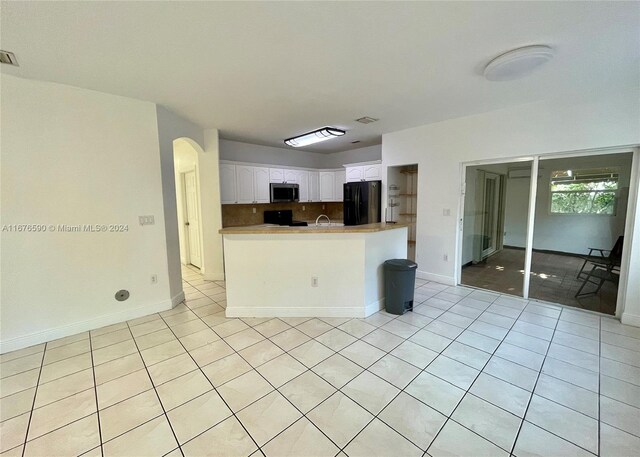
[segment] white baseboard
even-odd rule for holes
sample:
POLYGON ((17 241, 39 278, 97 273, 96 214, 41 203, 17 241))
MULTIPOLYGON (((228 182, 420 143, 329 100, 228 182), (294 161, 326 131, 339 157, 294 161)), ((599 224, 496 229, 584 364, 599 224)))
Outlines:
POLYGON ((418 270, 416 274, 417 278, 429 281, 431 281, 451 286, 455 286, 455 280, 453 277, 435 274, 423 271, 418 270))
POLYGON ((383 296, 383 298, 366 306, 365 309, 365 313, 364 317, 367 317, 385 308, 385 299, 383 296))
POLYGON ((224 281, 224 274, 222 273, 214 273, 208 274, 210 273, 204 273, 203 275, 203 279, 209 281, 224 281))
MULTIPOLYGON (((35 333, 0 341, 0 354, 13 351, 87 331, 145 316, 151 314, 172 309, 173 305, 173 300, 178 298, 180 293, 173 299, 150 305, 146 305, 111 314, 104 315, 83 321, 69 324, 35 333)), ((184 298, 184 293, 182 293, 182 301, 184 298)))
POLYGON ((176 307, 176 306, 184 301, 185 301, 185 295, 183 290, 182 290, 171 299, 172 307, 176 307))
POLYGON ((231 307, 227 306, 226 311, 226 317, 334 317, 365 318, 365 308, 361 307, 231 307))
POLYGON ((621 320, 622 324, 633 326, 640 327, 640 315, 631 314, 626 312, 622 312, 621 320))

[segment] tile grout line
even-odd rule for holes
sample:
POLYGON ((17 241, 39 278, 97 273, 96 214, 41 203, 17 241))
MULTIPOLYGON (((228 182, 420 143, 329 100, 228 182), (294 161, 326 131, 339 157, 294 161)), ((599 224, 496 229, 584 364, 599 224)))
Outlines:
MULTIPOLYGON (((542 369, 546 360, 547 356, 546 354, 543 361, 543 365, 537 375, 535 383, 531 392, 531 395, 524 413, 523 418, 517 433, 510 453, 513 454, 516 444, 525 421, 563 440, 572 444, 577 447, 586 451, 592 454, 591 452, 579 445, 570 440, 558 435, 553 432, 526 420, 526 416, 532 401, 535 394, 535 390, 537 386, 539 380, 542 373, 542 369)), ((560 322, 561 313, 558 319, 552 335, 552 341, 557 327, 557 323, 560 322)), ((547 355, 551 347, 550 344, 547 350, 547 355)), ((598 439, 599 442, 599 436, 598 439)))
MULTIPOLYGON (((426 316, 424 317, 427 318, 432 322, 437 319, 444 314, 448 312, 455 313, 455 311, 450 311, 450 308, 456 304, 464 298, 469 296, 470 294, 466 295, 468 296, 462 297, 464 296, 459 296, 460 299, 458 300, 459 301, 454 303, 448 302, 452 304, 451 305, 448 310, 440 310, 442 311, 438 317, 434 318, 426 316)), ((556 327, 557 327, 559 322, 567 322, 572 324, 579 325, 591 328, 593 328, 593 327, 586 325, 588 326, 583 325, 583 324, 566 320, 562 320, 559 318, 557 319, 556 320, 556 327)), ((93 349, 91 349, 92 355, 92 369, 94 372, 94 388, 96 387, 95 384, 95 370, 93 370, 95 367, 95 365, 93 365, 93 349)), ((209 298, 211 301, 222 308, 225 308, 219 304, 214 300, 210 297, 209 297, 204 293, 203 293, 205 297, 209 298)), ((479 319, 485 312, 489 312, 489 313, 491 312, 486 310, 488 309, 486 307, 485 309, 472 323, 479 319)), ((630 338, 634 338, 626 335, 613 332, 608 332, 610 333, 623 336, 630 338)), ((435 358, 440 357, 438 356, 443 355, 443 357, 449 357, 441 353, 447 348, 444 349, 437 354, 439 355, 435 358)), ((337 326, 330 324, 329 325, 335 329, 340 329, 338 330, 344 331, 337 326)), ((631 350, 622 346, 618 346, 614 344, 614 345, 611 346, 618 347, 619 347, 626 350, 631 350)), ((205 322, 203 321, 207 327, 215 332, 211 326, 205 322)), ((319 344, 323 344, 314 338, 312 338, 308 341, 315 341, 319 343, 319 344)), ((566 346, 562 345, 561 346, 580 351, 580 349, 572 348, 570 346, 566 346)), ((423 329, 430 324, 426 324, 425 326, 419 327, 418 326, 418 331, 421 329, 423 329)), ((430 298, 435 297, 441 292, 446 291, 446 289, 441 291, 440 291, 430 298)), ((623 362, 620 362, 614 359, 611 359, 619 363, 623 364, 625 365, 629 365, 627 364, 623 362)), ((42 371, 44 364, 42 361, 41 364, 40 370, 42 371)), ((361 340, 367 335, 362 335, 364 336, 360 338, 356 338, 357 340, 361 340)), ((601 342, 599 342, 599 352, 601 352, 601 342)), ((270 341, 270 337, 265 337, 265 335, 262 335, 262 336, 270 341)), ((107 347, 110 346, 114 344, 119 344, 117 343, 113 343, 111 344, 103 347, 107 347)), ((381 329, 381 326, 375 326, 377 331, 377 329, 381 329)), ((335 351, 332 349, 331 349, 333 353, 339 353, 339 351, 335 351)), ((537 337, 530 335, 526 335, 536 339, 537 337)), ((385 355, 389 355, 391 351, 387 351, 385 355)), ((403 338, 404 341, 409 341, 409 339, 407 338, 403 338)), ((541 368, 538 373, 538 377, 539 377, 541 373, 541 368)), ((199 318, 202 322, 202 318, 201 317, 196 315, 198 319, 199 318)), ((311 369, 309 368, 306 369, 304 373, 305 373, 311 369)), ((562 405, 563 406, 574 411, 573 409, 566 406, 562 405)), ((464 328, 463 331, 468 329, 469 326, 468 326, 464 328)), ((248 328, 255 328, 251 325, 250 324, 248 328)), ((286 353, 290 355, 288 350, 283 352, 286 353)), ((109 333, 105 333, 104 335, 107 335, 113 332, 107 332, 109 333)), ((164 320, 164 316, 159 316, 159 317, 164 320)), ((130 330, 131 325, 127 323, 127 324, 130 330)), ((76 342, 69 342, 71 343, 66 343, 68 344, 66 345, 75 343, 76 342)), ((549 317, 550 316, 545 316, 542 314, 538 314, 545 317, 549 317)), ((499 297, 499 296, 495 298, 494 301, 497 300, 499 297)), ((528 350, 530 350, 526 348, 522 348, 520 349, 528 350)), ((453 325, 459 328, 457 325, 451 324, 448 325, 453 325)), ((222 340, 226 342, 224 339, 225 338, 219 338, 222 340)), ((189 308, 190 311, 193 312, 193 309, 189 308)), ((532 325, 539 325, 537 324, 529 323, 532 325)), ((510 362, 518 364, 519 363, 515 362, 510 361, 510 362)), ((368 368, 366 368, 366 369, 362 371, 368 371, 368 368)), ((401 321, 402 322, 406 324, 408 324, 407 322, 401 321)), ((293 326, 292 326, 289 328, 297 328, 293 326)), ((504 341, 504 337, 502 340, 499 341, 503 342, 504 341)), ((140 355, 140 351, 138 347, 138 352, 140 355)), ((255 367, 251 367, 255 370, 257 368, 255 367)), ((58 361, 66 360, 67 359, 62 359, 58 361)), ((600 335, 602 331, 602 329, 601 328, 600 331, 600 335)), ((135 340, 135 337, 131 336, 133 337, 131 338, 135 340)), ((64 347, 65 345, 61 345, 63 346, 58 346, 60 347, 64 347)), ((490 305, 494 302, 492 302, 488 304, 490 305)), ((392 320, 398 319, 397 318, 397 317, 393 319, 392 320)), ((373 364, 372 364, 368 367, 370 368, 373 364)), ((119 330, 114 330, 114 332, 118 331, 119 330)), ((232 334, 231 335, 227 335, 227 337, 231 336, 232 334)), ((173 329, 171 329, 171 330, 173 334, 173 329)), ((81 340, 77 342, 81 342, 83 340, 81 340)), ((365 343, 369 344, 369 343, 365 341, 365 343)), ((450 344, 446 346, 448 347, 451 343, 448 343, 450 344)), ((25 357, 30 356, 28 355, 26 356, 22 356, 25 357)), ((464 365, 464 362, 460 362, 458 363, 463 363, 464 365)), ((39 384, 39 379, 38 382, 37 387, 39 384)), ((277 390, 279 393, 279 390, 278 389, 274 389, 277 390)), ((560 437, 560 438, 564 440, 564 438, 560 437)), ((187 336, 189 335, 185 335, 182 337, 187 336)), ((234 350, 234 352, 235 352, 237 353, 238 352, 234 350)), ((72 356, 68 358, 75 357, 73 356, 72 356)), ((481 335, 486 336, 486 335, 481 334, 481 335)), ((600 321, 599 324, 601 327, 600 321)), ((493 325, 495 324, 490 324, 490 323, 488 324, 493 325)), ((179 324, 174 324, 177 325, 181 325, 179 324)), ((351 344, 355 343, 355 341, 352 343, 351 344)), ((521 312, 522 313, 524 310, 521 311, 521 312)), ((159 313, 155 313, 157 314, 159 315, 159 313)), ((461 315, 465 317, 467 316, 461 315)), ((410 324, 408 325, 412 325, 414 324, 410 324)), ((374 331, 376 330, 372 330, 372 332, 374 331)), ((461 343, 459 344, 463 344, 465 343, 461 343)), ((393 351, 395 348, 391 350, 393 351)), ((79 354, 77 355, 81 355, 83 354, 79 354)), ((385 382, 389 382, 387 381, 385 380, 385 382)), ((447 382, 449 381, 443 380, 447 382)), ((32 411, 33 413, 33 409, 32 407, 32 411)), ((427 298, 425 301, 428 300, 427 298)), ((143 323, 139 324, 142 325, 143 323)), ((375 376, 375 373, 371 373, 374 374, 375 376)), ((389 427, 392 428, 393 430, 393 427, 389 427)), ((573 312, 573 310, 570 311, 573 312)), ((179 337, 178 340, 180 340, 179 337)), ((455 341, 455 340, 456 339, 452 340, 455 341)), ((552 341, 548 342, 551 343, 551 342, 552 341)), ((632 365, 630 365, 630 366, 634 366, 632 365)), ((377 416, 378 415, 374 416, 377 417, 377 416)), ((489 302, 484 302, 487 303, 489 302)), ((196 309, 198 308, 193 308, 196 309)), ((580 311, 579 309, 578 312, 580 311)), ((538 313, 533 313, 536 314, 538 313)), ((313 318, 308 318, 311 319, 313 318)), ((468 324, 471 325, 473 324, 468 324)), ((554 331, 555 333, 555 328, 554 331)), ((153 333, 155 332, 150 332, 153 333)), ((175 337, 175 332, 174 335, 175 337)), ((91 336, 90 339, 91 341, 91 336)), ((304 344, 307 342, 303 343, 304 344)), ((137 342, 136 345, 137 347, 137 342)), ((548 348, 547 351, 548 353, 548 348)), ((44 353, 43 356, 44 358, 44 353)), ((545 357, 546 359, 546 354, 545 357)), ((504 359, 507 360, 509 359, 504 359)), ((581 386, 576 386, 579 387, 581 386)), ((333 395, 336 393, 332 394, 333 395)), ((34 398, 35 400, 35 395, 34 398)), ((552 401, 554 400, 549 400, 552 401)), ((177 314, 179 314, 178 312, 177 314)), ((189 322, 188 320, 187 322, 189 322)), ((443 322, 445 322, 444 320, 443 322)), ((342 325, 341 323, 340 325, 342 325)), ((383 325, 385 325, 384 323, 383 325)), ((498 327, 500 327, 499 325, 498 327)), ((384 330, 383 328, 382 330, 384 330)), ((161 344, 163 344, 162 342, 161 344)), ((557 342, 556 344, 558 344, 557 342)), ((155 347, 154 345, 153 347, 155 347)), ((298 347, 297 345, 296 347, 298 347)), ((520 347, 519 345, 518 347, 520 347)), ((100 349, 102 349, 101 347, 100 349)), ((380 349, 379 347, 378 349, 380 349)), ((189 352, 188 350, 187 352, 189 352)), ((535 352, 534 350, 533 352, 535 352)), ((582 352, 584 352, 583 350, 582 352)), ((589 352, 588 354, 590 354, 589 352)), ((241 355, 240 357, 242 357, 241 355)), ((57 360, 56 362, 58 362, 57 360)), ((265 363, 267 363, 266 361, 265 363)), ((293 379, 295 379, 294 377, 293 379)), ((499 377, 498 379, 500 379, 499 377)), ((507 382, 506 380, 505 382, 507 382)), ((569 384, 571 384, 570 382, 569 384)), ((339 388, 338 390, 340 390, 339 388)), ((624 403, 623 401, 622 403, 624 403)), ((188 309, 188 306, 187 307, 188 309)), ((177 339, 177 336, 176 337, 177 339)), ((91 342, 90 343, 91 345, 91 342)), ((423 370, 424 372, 424 369, 423 370)), ((286 386, 286 383, 285 384, 286 386)), ((295 408, 295 405, 294 406, 295 408)))
MULTIPOLYGON (((518 319, 522 314, 528 305, 528 300, 519 313, 517 318, 514 321, 503 338, 499 342, 499 343, 491 354, 491 357, 486 361, 481 370, 478 370, 479 372, 455 406, 451 413, 447 416, 447 420, 444 422, 442 426, 434 436, 434 437, 425 451, 423 455, 427 455, 428 451, 436 440, 441 431, 445 428, 446 424, 451 420, 466 429, 492 444, 500 449, 504 449, 495 443, 487 438, 472 430, 457 421, 452 417, 455 412, 466 396, 466 395, 470 393, 470 390, 477 379, 484 370, 494 356, 496 352, 504 341, 509 332, 518 321, 518 319)), ((473 321, 476 322, 479 317, 486 311, 486 309, 473 321)), ((520 418, 521 425, 524 420, 525 413, 522 418, 520 418)), ((490 304, 490 305, 495 303, 499 297, 490 304)), ((515 413, 514 416, 519 417, 515 413)), ((492 404, 492 403, 487 401, 487 403, 492 404)), ((531 392, 531 396, 534 394, 531 392)), ((515 446, 515 439, 514 444, 515 446)))
MULTIPOLYGON (((176 339, 192 360, 198 368, 191 371, 198 371, 205 377, 211 386, 213 391, 219 396, 238 423, 240 424, 247 434, 255 444, 258 450, 262 449, 255 440, 250 434, 244 425, 237 416, 235 411, 231 408, 227 402, 223 397, 218 391, 218 390, 204 372, 201 367, 174 332, 172 328, 168 325, 162 316, 160 317, 174 335, 176 339)), ((191 438, 187 441, 184 444, 186 444, 205 433, 209 430, 228 418, 228 417, 208 428, 201 433, 191 438)), ((184 452, 182 450, 182 445, 176 436, 176 441, 183 456, 184 456, 184 452)), ((186 402, 180 405, 176 406, 176 408, 183 405, 194 399, 191 399, 186 402)), ((151 381, 154 386, 155 390, 155 385, 152 378, 151 381)), ((167 420, 171 426, 169 419, 167 415, 167 420)), ((185 305, 188 308, 184 300, 185 305)))
POLYGON ((25 437, 23 443, 23 447, 21 455, 24 457, 25 455, 31 422, 32 418, 38 391, 38 388, 44 365, 44 361, 47 347, 47 343, 45 343, 43 350, 41 363, 39 372, 35 387, 34 396, 31 409, 29 413, 29 418, 26 429, 25 433, 25 437))
MULTIPOLYGON (((163 414, 169 426, 174 438, 177 445, 180 450, 182 456, 184 457, 184 454, 181 449, 177 437, 169 420, 166 410, 157 390, 143 357, 137 343, 134 337, 132 332, 131 334, 131 328, 127 321, 127 327, 129 330, 139 355, 142 361, 143 365, 148 377, 157 399, 163 411, 163 414)), ((118 436, 121 436, 129 432, 134 429, 140 427, 143 423, 131 429, 118 436)), ((150 421, 146 421, 145 424, 150 421)), ((156 418, 150 419, 152 420, 156 418)))
MULTIPOLYGON (((415 446, 422 451, 420 447, 416 445, 413 441, 409 439, 403 434, 390 425, 378 416, 388 407, 388 405, 396 399, 403 392, 421 403, 426 405, 428 407, 441 414, 442 414, 442 413, 431 406, 428 405, 421 400, 415 397, 409 393, 404 390, 418 377, 423 373, 427 372, 426 373, 452 385, 453 386, 459 389, 459 387, 452 384, 448 381, 439 377, 438 376, 428 372, 426 370, 438 357, 442 355, 444 357, 449 359, 450 358, 445 355, 443 355, 443 352, 457 339, 451 339, 451 341, 440 351, 435 351, 429 348, 425 348, 427 349, 438 354, 438 355, 427 364, 411 381, 394 396, 394 398, 389 401, 378 414, 375 414, 373 419, 366 424, 364 428, 353 437, 342 449, 342 451, 355 439, 356 439, 359 434, 377 418, 379 420, 391 429, 397 433, 409 442, 415 446)), ((456 302, 448 302, 452 304, 451 305, 447 310, 442 310, 442 312, 439 317, 450 310, 451 306, 452 307, 461 301, 465 298, 470 297, 471 293, 464 296, 459 296, 459 300, 456 302)), ((409 340, 413 336, 419 331, 424 330, 434 321, 438 319, 439 318, 431 318, 431 322, 430 322, 424 326, 420 327, 418 331, 414 332, 410 337, 406 338, 404 338, 405 342, 408 341, 413 342, 409 340)), ((436 438, 439 433, 439 432, 445 425, 449 418, 450 417, 443 414, 447 418, 440 429, 436 434, 431 442, 427 448, 427 450, 436 438)), ((467 327, 463 329, 463 332, 468 329, 468 327, 472 325, 483 313, 480 313, 467 327)), ((485 308, 485 310, 494 302, 484 302, 487 303, 487 308, 485 308)), ((444 292, 448 289, 444 289, 444 290, 437 293, 434 297, 438 295, 440 292, 444 292)), ((395 316, 397 317, 392 320, 395 320, 402 316, 401 314, 400 316, 395 316)), ((470 367, 477 371, 482 372, 474 368, 474 367, 470 367)), ((390 354, 391 350, 387 355, 393 355, 394 354, 390 354)), ((418 344, 419 346, 424 347, 424 346, 418 344)), ((386 382, 389 382, 384 379, 382 379, 386 382)), ((462 317, 467 317, 468 319, 467 315, 462 317)), ((365 369, 366 372, 369 369, 365 369)), ((373 374, 377 376, 375 373, 371 373, 373 374)), ((459 329, 460 327, 455 326, 459 329)), ((496 301, 497 299, 499 297, 496 297, 496 301)), ((422 303, 418 305, 419 307, 422 303)), ((407 322, 401 321, 402 322, 406 323, 407 322)), ((446 337, 444 337, 448 339, 450 338, 446 337)), ((425 453, 426 455, 426 451, 423 451, 425 453)), ((461 398, 460 402, 463 399, 461 398)), ((433 333, 435 332, 431 332, 429 333, 433 333)), ((412 344, 416 344, 418 343, 414 343, 412 344)), ((459 362, 457 363, 461 363, 463 362, 459 362)), ((358 404, 357 401, 356 404, 358 404)), ((410 325, 412 324, 407 324, 410 325)), ((453 324, 448 324, 451 325, 453 324)), ((460 334, 462 333, 461 331, 460 334)), ((438 335, 441 336, 443 335, 438 335)), ((464 343, 459 343, 462 344, 464 343)), ((453 360, 455 359, 450 359, 453 360)))
POLYGON ((89 344, 90 348, 93 382, 94 395, 95 401, 97 418, 98 424, 98 428, 100 447, 101 456, 104 457, 103 441, 102 436, 102 429, 100 419, 100 410, 98 402, 97 390, 97 386, 95 374, 95 368, 93 354, 91 333, 89 331, 89 344))
MULTIPOLYGON (((312 317, 298 324, 298 326, 304 324, 304 323, 314 319, 318 319, 333 328, 332 329, 327 331, 320 334, 315 337, 311 337, 311 336, 305 333, 300 331, 296 326, 290 326, 290 328, 281 332, 272 335, 272 337, 289 330, 290 329, 295 329, 302 333, 310 339, 306 341, 289 349, 290 350, 285 350, 272 341, 271 342, 271 337, 267 337, 263 335, 263 334, 256 330, 264 339, 268 340, 273 344, 274 344, 278 347, 283 351, 283 353, 271 360, 273 360, 278 357, 279 357, 284 354, 287 354, 299 363, 300 363, 300 361, 288 352, 307 343, 308 342, 313 341, 326 347, 334 353, 334 354, 328 357, 327 358, 331 357, 336 354, 339 354, 339 351, 335 351, 316 339, 318 337, 334 329, 337 329, 343 331, 336 326, 328 323, 320 318, 314 318, 312 317)), ((254 367, 237 351, 233 347, 229 346, 230 348, 250 366, 251 366, 253 371, 255 371, 270 385, 274 388, 274 391, 276 391, 281 395, 297 410, 302 414, 301 418, 303 417, 305 418, 317 429, 333 443, 339 450, 340 448, 341 447, 336 444, 331 438, 327 436, 325 432, 322 430, 312 421, 306 416, 306 413, 304 413, 285 396, 280 392, 279 388, 277 388, 268 380, 257 370, 257 367, 254 367)), ((307 372, 310 371, 316 375, 317 377, 317 373, 313 372, 311 368, 306 367, 306 365, 302 364, 306 369, 303 372, 287 381, 283 386, 307 372)), ((278 433, 267 441, 263 446, 274 439, 300 420, 300 418, 299 417, 295 422, 284 428, 285 429, 278 433)), ((314 409, 321 404, 326 401, 338 392, 338 391, 345 395, 341 390, 343 386, 340 388, 336 389, 336 392, 332 393, 329 397, 326 398, 313 408, 314 409)), ((270 394, 271 392, 268 393, 263 396, 262 396, 253 402, 241 409, 244 409, 270 394)), ((352 399, 347 395, 348 399, 349 398, 357 404, 366 411, 368 412, 368 410, 360 405, 352 399)), ((244 329, 229 335, 227 335, 227 337, 231 336, 242 331, 246 330, 248 329, 244 329)), ((353 342, 347 345, 345 348, 349 346, 357 341, 361 340, 361 338, 356 338, 356 341, 353 342)), ((352 318, 348 318, 348 320, 343 323, 339 324, 341 325, 354 319, 352 318)), ((278 318, 267 318, 267 322, 271 320, 276 319, 281 320, 278 318)), ((215 330, 205 322, 209 327, 215 334, 215 330)), ((220 337, 228 346, 228 343, 226 343, 225 337, 220 337)), ((388 321, 390 322, 396 319, 398 317, 397 316, 388 321)), ((261 366, 269 362, 270 362, 270 360, 260 365, 261 366)), ((368 371, 367 369, 363 369, 363 370, 358 376, 364 371, 368 371)), ((327 383, 330 385, 335 389, 335 385, 334 387, 331 383, 327 383)), ((186 305, 190 310, 189 305, 185 303, 185 307, 186 305)), ((252 326, 249 326, 249 328, 256 329, 252 326)), ((314 365, 315 366, 321 363, 322 361, 314 365)), ((415 333, 421 329, 419 328, 417 329, 415 333)), ((372 374, 378 377, 375 373, 370 373, 372 374)), ((324 378, 320 377, 322 379, 326 382, 327 382, 324 378)), ((262 453, 262 449, 260 446, 259 448, 262 453)), ((344 333, 346 333, 352 336, 354 336, 346 332, 344 333)), ((384 382, 388 382, 389 381, 383 380, 384 382)), ((360 368, 362 367, 358 365, 359 369, 360 368)), ((238 319, 242 320, 242 317, 238 319)), ((260 342, 256 343, 254 344, 259 344, 260 342)), ((350 359, 346 359, 349 360, 353 363, 350 359)), ((243 375, 239 375, 238 377, 242 376, 243 375)), ((344 356, 340 354, 343 358, 344 356)), ((323 359, 323 361, 325 360, 327 359, 323 359)), ((341 350, 344 349, 343 347, 341 350)), ((384 354, 387 355, 388 353, 384 354)), ((232 380, 227 381, 228 382, 232 380)), ((256 324, 259 325, 261 324, 256 324)), ((406 324, 409 325, 411 324, 406 324)), ((245 349, 247 348, 242 348, 245 349)))

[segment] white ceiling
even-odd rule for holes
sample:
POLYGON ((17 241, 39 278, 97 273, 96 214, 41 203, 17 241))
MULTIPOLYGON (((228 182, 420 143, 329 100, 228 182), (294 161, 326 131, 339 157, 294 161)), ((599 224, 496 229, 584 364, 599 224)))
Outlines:
POLYGON ((1 48, 15 52, 21 67, 1 66, 4 73, 67 84, 159 103, 205 128, 219 128, 224 138, 282 147, 283 139, 327 125, 348 129, 348 135, 304 150, 332 152, 379 143, 382 133, 552 97, 574 96, 636 83, 640 77, 640 2, 177 2, 1 2, 1 48), (522 80, 500 83, 487 81, 480 75, 484 64, 497 55, 517 46, 544 43, 556 48, 557 57, 534 74, 522 80), (378 117, 381 121, 365 126, 353 121, 360 116, 378 117))

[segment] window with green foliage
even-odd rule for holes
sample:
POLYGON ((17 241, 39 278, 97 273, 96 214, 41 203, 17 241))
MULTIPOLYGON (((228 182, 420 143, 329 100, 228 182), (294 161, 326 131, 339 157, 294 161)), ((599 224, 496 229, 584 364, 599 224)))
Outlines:
POLYGON ((612 168, 603 168, 599 169, 575 170, 565 170, 551 171, 551 213, 560 214, 592 214, 615 215, 618 186, 618 171, 612 168))

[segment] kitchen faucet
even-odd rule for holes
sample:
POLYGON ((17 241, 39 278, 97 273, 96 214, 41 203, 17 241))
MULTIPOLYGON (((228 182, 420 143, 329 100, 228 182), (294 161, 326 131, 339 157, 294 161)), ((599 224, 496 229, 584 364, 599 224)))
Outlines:
POLYGON ((330 218, 326 215, 325 214, 321 214, 316 220, 315 224, 316 226, 320 225, 318 223, 319 219, 323 217, 327 219, 329 226, 331 223, 330 218))

